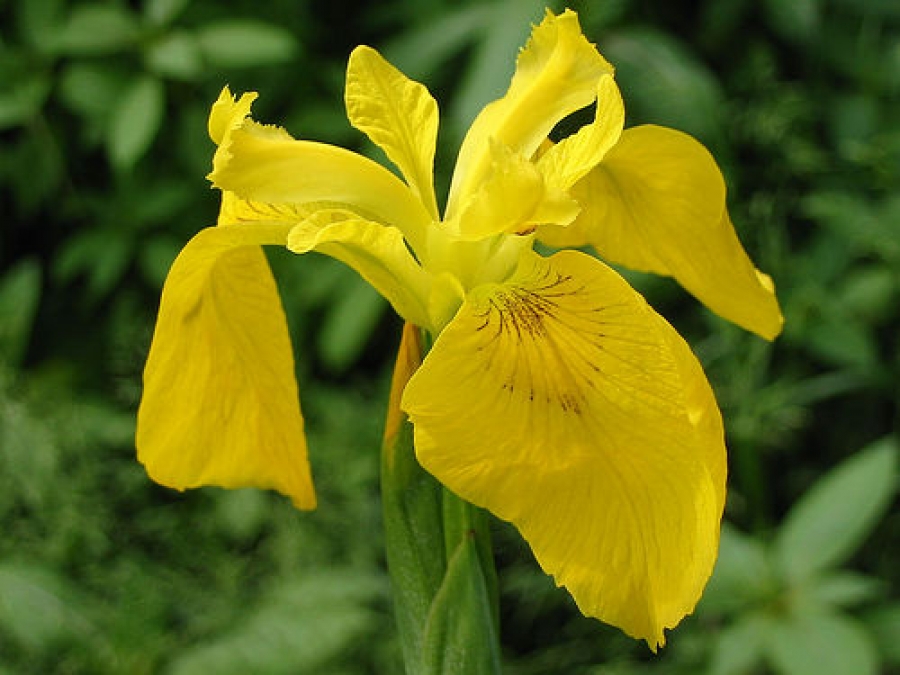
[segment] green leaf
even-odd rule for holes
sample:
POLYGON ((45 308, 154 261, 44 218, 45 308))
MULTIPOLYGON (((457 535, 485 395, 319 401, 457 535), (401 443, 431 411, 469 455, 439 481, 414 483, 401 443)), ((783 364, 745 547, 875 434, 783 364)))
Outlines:
POLYGON ((878 658, 872 640, 861 625, 853 619, 838 614, 812 612, 787 616, 769 631, 766 649, 768 659, 777 675, 876 675, 878 670, 878 658))
POLYGON ((759 603, 777 591, 767 553, 762 543, 750 536, 741 532, 727 523, 723 523, 720 541, 719 556, 711 579, 701 599, 701 609, 705 612, 719 612, 729 614, 749 605, 759 603))
POLYGON ((160 127, 163 118, 165 105, 165 92, 162 82, 154 77, 144 76, 133 83, 125 92, 113 112, 107 143, 110 159, 114 166, 121 170, 130 169, 148 150, 160 127))
POLYGON ((817 572, 844 562, 857 548, 885 513, 895 493, 897 461, 897 441, 891 437, 885 437, 853 455, 823 477, 792 507, 775 536, 773 550, 779 568, 789 581, 808 579, 817 572))
POLYGON ((181 14, 188 4, 190 0, 147 0, 144 6, 144 13, 147 21, 154 25, 160 26, 171 23, 175 19, 181 14))
POLYGON ((180 30, 167 33, 150 44, 145 51, 144 56, 145 62, 149 70, 161 76, 184 80, 195 79, 203 72, 203 57, 199 46, 193 35, 186 31, 180 30))
POLYGON ((770 618, 762 615, 748 614, 740 618, 733 624, 727 626, 716 636, 707 675, 744 675, 755 672, 756 665, 762 660, 772 622, 770 618))
POLYGON ((196 31, 196 36, 201 52, 211 65, 219 67, 244 67, 276 64, 291 60, 298 52, 298 43, 290 32, 280 27, 258 21, 244 20, 224 20, 204 25, 196 31))
POLYGON ((821 11, 820 0, 792 0, 788 3, 781 0, 766 0, 764 7, 769 22, 778 34, 790 40, 805 43, 815 36, 820 28, 821 20, 821 11))
POLYGON ((41 294, 41 266, 36 260, 29 258, 21 261, 7 271, 0 281, 0 363, 10 366, 20 366, 28 345, 41 294))
POLYGON ((111 110, 119 99, 123 86, 121 75, 105 63, 77 62, 71 64, 62 71, 59 84, 61 101, 71 112, 103 122, 109 117, 111 110))
POLYGON ((720 138, 724 124, 723 113, 726 108, 720 85, 712 73, 684 44, 665 34, 647 29, 627 29, 609 35, 603 42, 603 53, 616 68, 617 80, 629 105, 631 123, 646 122, 667 125, 690 133, 707 142, 720 138))
POLYGON ((0 93, 0 130, 27 123, 40 111, 44 104, 50 91, 51 83, 39 75, 33 75, 31 79, 19 82, 13 82, 9 90, 0 93))
POLYGON ((53 643, 64 638, 82 638, 91 630, 91 625, 78 609, 84 603, 73 588, 55 574, 32 564, 27 566, 21 563, 5 562, 0 564, 0 625, 20 643, 31 650, 47 648, 53 643))
POLYGON ((322 672, 325 666, 356 646, 363 637, 370 634, 379 618, 372 606, 385 592, 384 579, 359 570, 345 568, 306 573, 302 580, 273 589, 268 601, 253 610, 238 610, 240 618, 231 631, 212 640, 192 647, 174 657, 165 672, 171 675, 243 675, 247 673, 304 673, 322 672))
POLYGON ((68 282, 80 275, 86 276, 88 282, 85 295, 89 301, 96 301, 106 296, 120 279, 126 270, 131 258, 132 243, 127 230, 112 232, 100 228, 79 233, 66 242, 53 264, 52 272, 55 278, 63 282, 68 282))
POLYGON ((816 579, 812 582, 812 586, 808 591, 815 601, 837 607, 849 607, 873 600, 881 596, 886 588, 886 583, 879 579, 852 572, 838 571, 816 579))
POLYGON ((139 35, 139 26, 135 16, 117 4, 98 4, 77 5, 73 10, 67 21, 58 29, 52 48, 59 54, 77 56, 105 54, 121 50, 135 43, 139 35))
POLYGON ((864 620, 876 642, 883 657, 891 664, 900 665, 900 604, 894 603, 871 611, 864 616, 864 620))
POLYGON ((383 315, 387 305, 383 298, 367 284, 360 282, 355 275, 348 275, 346 281, 332 299, 318 335, 318 348, 323 360, 328 367, 336 372, 344 371, 355 362, 371 337, 378 322, 383 315))

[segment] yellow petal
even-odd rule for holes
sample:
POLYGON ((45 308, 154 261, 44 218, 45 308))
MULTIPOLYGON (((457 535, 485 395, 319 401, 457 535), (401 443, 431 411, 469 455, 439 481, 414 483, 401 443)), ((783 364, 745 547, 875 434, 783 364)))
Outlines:
POLYGON ((234 225, 238 224, 253 225, 261 223, 280 223, 284 224, 299 223, 317 211, 328 207, 320 202, 307 204, 277 203, 269 203, 242 199, 232 192, 224 191, 222 195, 220 210, 217 221, 218 225, 234 225))
POLYGON ((551 190, 546 187, 541 173, 534 164, 509 148, 496 141, 490 141, 491 171, 477 192, 473 194, 456 219, 449 221, 449 227, 456 227, 461 238, 467 240, 476 240, 502 233, 524 233, 534 229, 536 224, 551 222, 566 225, 577 216, 579 208, 577 203, 558 190, 551 190))
POLYGON ((217 146, 223 142, 228 131, 240 125, 250 113, 252 102, 259 96, 255 91, 242 94, 239 100, 233 97, 227 85, 222 91, 218 99, 212 106, 208 122, 208 130, 210 137, 217 146))
POLYGON ((217 188, 235 193, 243 199, 254 202, 300 205, 319 202, 326 203, 356 212, 363 218, 397 226, 414 247, 419 245, 432 219, 420 201, 402 181, 384 167, 360 155, 338 147, 310 141, 294 140, 283 130, 247 121, 229 133, 227 142, 220 147, 214 160, 214 169, 209 178, 217 188))
POLYGON ((176 259, 165 283, 157 323, 144 374, 144 390, 138 414, 136 441, 139 458, 154 481, 180 490, 205 485, 272 488, 290 497, 299 509, 315 508, 315 497, 309 468, 290 340, 276 286, 259 244, 285 244, 288 227, 259 225, 207 228, 196 235, 176 259))
POLYGON ((439 218, 433 184, 433 165, 438 126, 438 105, 425 86, 408 78, 384 59, 379 53, 370 47, 360 46, 351 53, 347 69, 345 99, 349 120, 353 126, 363 132, 386 153, 388 157, 400 170, 407 182, 425 205, 434 221, 439 218))
POLYGON ((559 190, 568 190, 598 164, 620 138, 624 124, 624 105, 618 88, 611 75, 603 75, 600 79, 597 90, 597 105, 594 122, 549 148, 539 159, 538 166, 547 184, 559 190))
POLYGON ((740 243, 728 215, 724 180, 713 158, 701 144, 686 134, 658 126, 642 126, 626 130, 618 143, 598 166, 571 190, 583 209, 577 220, 565 230, 549 227, 538 232, 542 241, 559 246, 593 245, 604 259, 638 270, 671 276, 715 313, 770 340, 780 333, 783 322, 771 279, 756 270, 740 243))
POLYGON ((542 567, 571 592, 583 613, 611 623, 655 646, 664 644, 664 632, 693 609, 714 566, 724 497, 725 453, 720 415, 700 366, 680 337, 614 271, 585 254, 566 250, 546 260, 530 253, 509 283, 477 288, 442 333, 404 393, 402 404, 414 424, 417 455, 422 465, 458 495, 517 525, 542 567))
POLYGON ((288 248, 297 254, 316 251, 340 260, 355 270, 391 303, 396 312, 407 321, 428 328, 431 324, 428 308, 431 281, 409 251, 399 229, 360 219, 351 213, 329 210, 317 212, 292 229, 288 237, 288 248))
POLYGON ((612 67, 583 36, 576 14, 568 10, 557 17, 548 11, 543 22, 533 30, 531 37, 519 56, 515 73, 507 93, 500 99, 486 106, 474 121, 462 144, 454 173, 447 210, 447 215, 452 217, 483 178, 490 166, 488 139, 492 137, 529 159, 557 123, 568 115, 590 104, 596 97, 598 81, 603 74, 612 74, 612 67))

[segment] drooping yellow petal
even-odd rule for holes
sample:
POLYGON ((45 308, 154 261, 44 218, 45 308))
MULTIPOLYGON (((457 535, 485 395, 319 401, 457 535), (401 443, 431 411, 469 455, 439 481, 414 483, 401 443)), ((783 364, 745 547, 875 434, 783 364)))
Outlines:
POLYGON ((426 328, 431 326, 428 308, 431 282, 428 276, 411 255, 402 235, 398 229, 358 218, 351 213, 322 209, 292 229, 288 237, 288 248, 297 254, 316 251, 340 260, 355 270, 381 294, 405 320, 426 328))
POLYGON ((136 441, 139 458, 154 481, 180 490, 205 485, 272 488, 288 496, 299 509, 316 507, 297 389, 291 345, 277 289, 259 244, 285 244, 289 226, 256 224, 207 228, 196 235, 176 259, 165 283, 157 323, 144 374, 144 390, 138 414, 136 441))
POLYGON ((572 193, 584 210, 568 228, 542 227, 537 234, 544 241, 556 246, 593 245, 604 259, 638 270, 671 276, 715 313, 771 341, 780 332, 783 322, 771 279, 755 269, 738 239, 727 212, 724 180, 713 158, 701 144, 684 133, 658 126, 642 126, 626 130, 618 144, 611 149, 602 162, 573 188, 572 193))
POLYGON ((620 138, 624 124, 624 105, 618 88, 611 75, 602 75, 597 90, 597 107, 594 121, 577 132, 549 148, 540 158, 537 164, 547 184, 559 190, 568 190, 598 164, 620 138))
POLYGON ((405 184, 387 169, 360 155, 338 147, 310 141, 294 140, 282 129, 260 125, 247 119, 240 127, 232 130, 216 154, 213 171, 209 177, 215 187, 236 193, 241 199, 271 204, 305 204, 321 202, 356 212, 363 218, 393 225, 400 229, 414 247, 419 245, 432 219, 423 205, 405 184))
POLYGON ((579 205, 560 190, 554 190, 547 187, 540 171, 532 162, 498 142, 490 141, 491 170, 478 190, 470 197, 457 218, 449 221, 448 226, 457 228, 461 239, 476 240, 503 233, 520 233, 530 231, 539 223, 556 223, 562 225, 570 223, 578 214, 579 205))
POLYGON ((598 81, 603 74, 612 74, 613 68, 583 36, 576 14, 568 10, 556 17, 549 11, 541 24, 534 28, 530 39, 519 55, 515 74, 506 95, 484 108, 473 123, 462 144, 454 173, 446 215, 453 217, 489 169, 488 139, 493 138, 529 158, 558 122, 568 115, 590 104, 596 97, 598 81))
POLYGON ((530 253, 510 282, 477 288, 442 333, 407 388, 401 405, 414 423, 417 454, 422 465, 458 495, 517 525, 543 568, 571 592, 582 612, 618 626, 655 647, 664 643, 664 629, 675 626, 694 607, 714 565, 724 498, 725 452, 720 415, 699 364, 678 335, 611 269, 583 253, 566 251, 545 259, 530 253))
POLYGON ((424 204, 435 221, 439 219, 433 183, 433 166, 438 127, 438 105, 425 86, 410 79, 385 60, 379 53, 370 47, 359 46, 351 54, 347 69, 345 99, 348 117, 353 126, 363 132, 384 151, 390 160, 398 167, 410 186, 424 204))

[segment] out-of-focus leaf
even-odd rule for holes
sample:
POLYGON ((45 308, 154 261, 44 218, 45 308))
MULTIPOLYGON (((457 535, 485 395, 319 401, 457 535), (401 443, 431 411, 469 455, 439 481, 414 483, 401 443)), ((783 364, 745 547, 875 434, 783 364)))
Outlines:
POLYGON ((821 23, 821 7, 820 0, 792 0, 788 2, 777 0, 766 0, 764 6, 769 22, 777 33, 788 39, 802 43, 807 43, 816 33, 821 23))
POLYGON ((54 36, 53 48, 57 53, 74 56, 106 54, 121 50, 132 45, 137 39, 140 32, 137 20, 130 12, 118 4, 102 3, 76 5, 66 22, 59 27, 54 36))
POLYGON ((857 320, 869 325, 876 324, 890 316, 896 309, 895 299, 900 295, 900 277, 885 264, 872 264, 860 267, 847 275, 841 288, 837 289, 838 293, 835 302, 842 307, 857 320))
POLYGON ((13 82, 11 87, 6 91, 0 91, 0 130, 26 123, 30 120, 40 111, 50 91, 50 81, 39 75, 20 82, 13 82))
POLYGON ((63 104, 73 112, 88 117, 95 117, 105 120, 120 97, 122 89, 121 75, 104 63, 87 62, 74 62, 62 71, 59 83, 59 93, 63 104))
POLYGON ((880 651, 887 662, 894 664, 900 664, 900 604, 894 603, 876 609, 866 614, 864 620, 880 651))
POLYGON ((828 304, 834 311, 812 324, 807 336, 807 344, 812 351, 835 365, 862 368, 873 366, 878 362, 878 346, 869 326, 839 313, 836 306, 828 304))
POLYGON ((762 659, 768 638, 768 632, 773 629, 773 620, 765 615, 749 614, 739 618, 736 622, 725 627, 716 635, 707 675, 747 675, 754 672, 757 665, 762 659))
POLYGON ((8 270, 0 280, 0 362, 8 366, 19 366, 26 350, 41 294, 41 267, 35 259, 25 258, 8 270))
POLYGON ((243 675, 247 673, 306 673, 321 672, 329 661, 352 648, 378 618, 371 608, 372 602, 384 592, 383 581, 368 573, 345 569, 307 573, 302 581, 277 589, 267 603, 245 615, 245 619, 236 625, 231 632, 207 643, 202 643, 176 656, 165 671, 169 675, 243 675))
POLYGON ((383 316, 386 304, 382 297, 368 285, 355 278, 347 278, 347 283, 342 284, 340 292, 336 293, 328 306, 328 310, 318 334, 318 348, 323 360, 328 367, 337 372, 342 372, 356 360, 369 340, 378 321, 383 316))
POLYGON ((724 522, 722 529, 718 559, 711 579, 701 599, 700 608, 702 612, 718 612, 729 613, 751 604, 760 602, 777 591, 766 549, 759 541, 724 522))
POLYGON ((160 235, 140 244, 138 259, 139 267, 144 279, 150 283, 153 287, 161 289, 169 269, 182 246, 175 238, 170 236, 160 235))
POLYGON ((203 71, 203 58, 200 48, 193 35, 186 31, 179 30, 164 34, 146 48, 144 56, 147 67, 158 75, 177 79, 190 80, 196 78, 203 71))
POLYGON ((514 71, 515 58, 528 36, 530 24, 540 22, 545 6, 544 0, 507 0, 490 5, 493 14, 485 25, 490 29, 483 32, 473 60, 458 88, 448 121, 451 126, 451 132, 461 138, 461 131, 468 127, 481 109, 488 103, 502 95, 508 87, 514 71))
MULTIPOLYGON (((709 69, 682 44, 670 36, 648 29, 626 29, 611 34, 603 41, 602 51, 616 68, 617 79, 629 108, 641 121, 666 125, 688 132, 707 142, 719 139, 724 125, 724 98, 718 82, 709 69)), ((630 119, 632 124, 637 121, 632 113, 630 119)))
POLYGON ((812 587, 808 591, 816 602, 839 607, 849 607, 878 598, 884 591, 886 586, 884 581, 857 573, 843 571, 839 571, 814 580, 812 587))
POLYGON ((153 77, 145 76, 134 82, 125 92, 113 112, 107 143, 111 162, 119 169, 129 169, 145 154, 156 135, 163 119, 165 104, 165 91, 161 81, 153 77))
POLYGON ((484 31, 494 10, 490 4, 474 4, 450 8, 442 14, 404 32, 388 44, 383 50, 386 58, 411 78, 421 81, 427 81, 434 72, 484 31))
POLYGON ((190 0, 148 0, 144 5, 144 13, 146 18, 150 23, 158 26, 167 24, 171 22, 181 14, 188 4, 190 0))
POLYGON ((0 625, 26 647, 33 650, 44 648, 61 639, 83 637, 91 628, 90 623, 79 611, 80 599, 78 594, 61 578, 49 570, 42 569, 32 564, 27 566, 21 563, 5 562, 0 564, 0 625))
POLYGON ((768 632, 767 656, 777 675, 872 675, 876 675, 878 668, 878 657, 871 639, 861 625, 851 618, 836 614, 817 612, 811 612, 787 616, 768 632))
POLYGON ((885 437, 853 455, 823 477, 792 507, 776 534, 773 544, 773 550, 778 567, 787 579, 794 581, 810 578, 815 573, 843 562, 852 554, 884 514, 895 494, 897 465, 897 441, 891 437, 885 437))
POLYGON ((27 43, 41 50, 52 44, 52 39, 63 5, 63 0, 30 0, 26 2, 13 3, 18 33, 27 43))
POLYGON ((215 66, 224 68, 257 66, 281 63, 292 59, 298 52, 299 46, 293 35, 285 29, 271 24, 244 19, 224 20, 203 25, 195 33, 200 50, 209 63, 215 66))
POLYGON ((65 283, 81 275, 86 276, 88 282, 85 296, 93 302, 105 297, 122 277, 131 258, 132 243, 127 236, 120 235, 99 229, 78 234, 65 244, 53 264, 52 272, 55 278, 65 283))

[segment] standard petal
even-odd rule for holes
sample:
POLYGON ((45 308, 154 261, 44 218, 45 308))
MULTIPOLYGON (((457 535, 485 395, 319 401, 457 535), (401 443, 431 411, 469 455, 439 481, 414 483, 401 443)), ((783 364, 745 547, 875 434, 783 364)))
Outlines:
POLYGON ((241 199, 270 204, 296 204, 324 203, 354 211, 366 219, 394 225, 400 229, 415 248, 424 238, 425 228, 433 221, 424 206, 405 184, 387 169, 360 155, 338 147, 310 141, 293 140, 282 128, 264 126, 247 119, 240 127, 232 130, 216 154, 213 171, 209 177, 215 187, 236 193, 241 199))
POLYGON ((423 466, 460 496, 517 525, 542 567, 571 592, 583 613, 615 625, 655 647, 664 643, 664 632, 693 609, 714 565, 724 498, 725 452, 720 416, 699 364, 678 335, 614 271, 583 253, 566 251, 545 260, 532 253, 508 283, 477 288, 442 333, 404 393, 402 404, 414 424, 417 455, 423 466))
POLYGON ((290 497, 299 509, 315 508, 315 497, 308 461, 290 340, 276 285, 259 244, 285 244, 288 226, 253 225, 209 228, 198 233, 178 256, 165 283, 157 323, 144 374, 144 390, 138 414, 136 441, 139 459, 156 482, 179 490, 204 485, 272 488, 290 497))
POLYGON ((555 223, 566 226, 578 215, 579 205, 560 190, 554 190, 546 186, 542 174, 532 162, 498 142, 490 140, 491 170, 478 190, 469 199, 457 218, 449 221, 448 226, 457 228, 460 238, 467 240, 476 240, 503 233, 523 233, 533 231, 538 223, 555 223))
POLYGON ((231 93, 229 87, 225 86, 221 92, 219 97, 212 107, 208 121, 208 130, 210 137, 216 145, 220 145, 224 140, 227 132, 241 124, 250 113, 252 103, 259 95, 255 92, 249 92, 242 94, 238 100, 231 93))
POLYGON ((686 134, 671 129, 648 125, 625 130, 619 142, 597 167, 573 188, 572 194, 583 207, 580 216, 567 228, 544 227, 537 233, 542 240, 556 246, 593 245, 604 259, 635 269, 674 277, 682 286, 718 315, 770 340, 780 333, 783 321, 771 278, 756 270, 739 241, 727 213, 725 183, 716 162, 701 144, 686 134))
POLYGON ((425 205, 434 221, 439 219, 433 183, 433 166, 438 126, 438 105, 425 86, 410 79, 385 60, 379 53, 370 47, 360 46, 353 51, 349 59, 346 78, 345 101, 349 120, 353 126, 364 133, 385 152, 388 157, 400 170, 406 180, 425 205))
POLYGON ((602 75, 597 88, 597 106, 594 121, 577 132, 549 148, 540 158, 537 165, 546 183, 556 189, 567 191, 597 165, 620 138, 624 124, 624 105, 618 88, 611 75, 602 75))
POLYGON ((329 210, 317 212, 292 229, 288 237, 288 248, 298 254, 315 251, 328 255, 343 262, 355 270, 385 298, 402 318, 418 326, 431 328, 428 307, 431 283, 429 277, 409 252, 402 234, 396 228, 360 219, 351 213, 329 210))
POLYGON ((448 215, 452 217, 489 169, 488 139, 493 137, 526 157, 531 156, 558 122, 568 115, 592 103, 596 95, 598 82, 603 74, 613 74, 613 68, 583 36, 576 14, 568 10, 557 17, 548 11, 543 22, 533 30, 531 37, 519 56, 515 74, 506 95, 484 108, 473 123, 462 144, 454 173, 447 210, 448 215))

